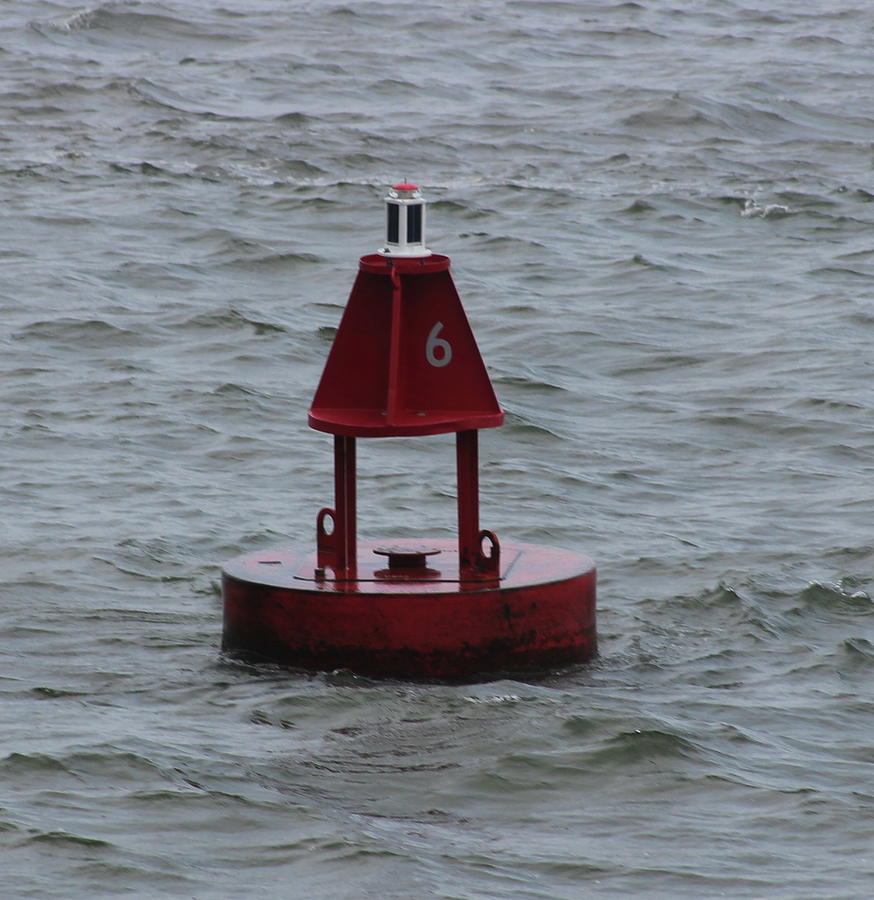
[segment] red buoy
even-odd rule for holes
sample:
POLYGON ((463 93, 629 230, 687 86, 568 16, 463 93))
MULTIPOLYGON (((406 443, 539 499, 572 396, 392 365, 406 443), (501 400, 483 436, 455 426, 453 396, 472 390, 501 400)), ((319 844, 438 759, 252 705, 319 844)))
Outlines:
POLYGON ((416 185, 401 183, 388 192, 385 246, 376 254, 364 256, 309 413, 309 426, 334 435, 334 506, 317 513, 315 549, 285 548, 248 554, 228 562, 223 570, 224 650, 232 655, 317 670, 344 668, 366 675, 450 679, 550 668, 585 661, 596 652, 595 609, 596 575, 592 560, 573 552, 524 544, 502 546, 495 534, 479 526, 478 429, 502 425, 503 415, 451 277, 448 257, 432 254, 424 242, 424 201, 416 185), (458 540, 357 542, 355 438, 438 434, 456 432, 458 540))

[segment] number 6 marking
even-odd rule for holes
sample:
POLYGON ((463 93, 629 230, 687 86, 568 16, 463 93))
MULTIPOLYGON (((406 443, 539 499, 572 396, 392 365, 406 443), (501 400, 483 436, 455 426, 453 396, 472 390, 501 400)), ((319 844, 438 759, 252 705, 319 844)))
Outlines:
POLYGON ((443 367, 449 364, 452 358, 452 348, 448 341, 439 337, 438 336, 443 327, 443 322, 437 322, 429 333, 426 345, 426 358, 429 364, 435 367, 443 367), (438 349, 441 351, 439 356, 435 353, 438 349))

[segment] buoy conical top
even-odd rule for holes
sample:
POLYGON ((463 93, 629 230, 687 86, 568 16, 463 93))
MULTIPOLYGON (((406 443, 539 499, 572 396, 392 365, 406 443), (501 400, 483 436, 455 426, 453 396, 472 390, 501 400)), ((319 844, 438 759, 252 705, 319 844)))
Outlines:
MULTIPOLYGON (((367 437, 432 434, 500 426, 504 418, 449 271, 450 258, 428 252, 428 256, 397 256, 385 252, 364 256, 309 413, 309 425, 315 429, 339 435, 367 437)), ((393 188, 394 193, 415 193, 422 203, 417 186, 404 183, 393 188)))

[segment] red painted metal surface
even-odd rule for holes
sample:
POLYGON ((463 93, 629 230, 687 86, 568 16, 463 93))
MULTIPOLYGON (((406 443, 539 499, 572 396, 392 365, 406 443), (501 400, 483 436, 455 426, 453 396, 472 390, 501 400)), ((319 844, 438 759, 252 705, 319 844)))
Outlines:
POLYGON ((364 256, 309 413, 309 426, 329 433, 356 437, 374 437, 433 434, 500 426, 504 418, 449 271, 449 258, 439 255, 413 259, 389 259, 375 254, 364 256))
MULTIPOLYGON (((450 680, 563 666, 588 660, 596 653, 594 566, 589 558, 567 551, 529 545, 502 546, 494 532, 480 529, 478 429, 502 425, 503 416, 449 271, 450 260, 442 255, 393 256, 386 253, 364 256, 309 413, 309 425, 334 436, 334 506, 317 513, 315 550, 287 549, 263 551, 234 559, 223 570, 224 650, 238 656, 318 670, 344 668, 369 675, 450 680), (456 432, 458 540, 423 543, 357 542, 356 438, 456 432)), ((404 182, 395 190, 417 190, 404 182)))
POLYGON ((356 564, 356 577, 328 568, 320 575, 314 553, 295 548, 259 552, 237 558, 224 566, 224 651, 253 661, 266 660, 310 670, 348 669, 365 675, 420 679, 461 680, 477 676, 540 670, 587 661, 596 653, 595 606, 596 577, 593 561, 577 553, 525 544, 505 546, 498 575, 492 578, 459 576, 457 549, 452 541, 433 540, 421 555, 422 546, 409 547, 409 556, 425 558, 425 564, 387 564, 380 542, 362 542, 356 564))

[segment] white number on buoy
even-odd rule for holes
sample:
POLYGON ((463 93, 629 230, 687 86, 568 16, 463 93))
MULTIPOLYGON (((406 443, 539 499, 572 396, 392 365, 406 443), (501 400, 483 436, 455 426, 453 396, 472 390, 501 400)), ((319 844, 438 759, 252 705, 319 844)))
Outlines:
POLYGON ((452 348, 448 341, 438 336, 443 327, 443 322, 437 322, 429 333, 426 345, 426 359, 433 367, 444 367, 451 361, 452 355, 452 348), (439 356, 435 353, 438 349, 442 352, 439 356))

